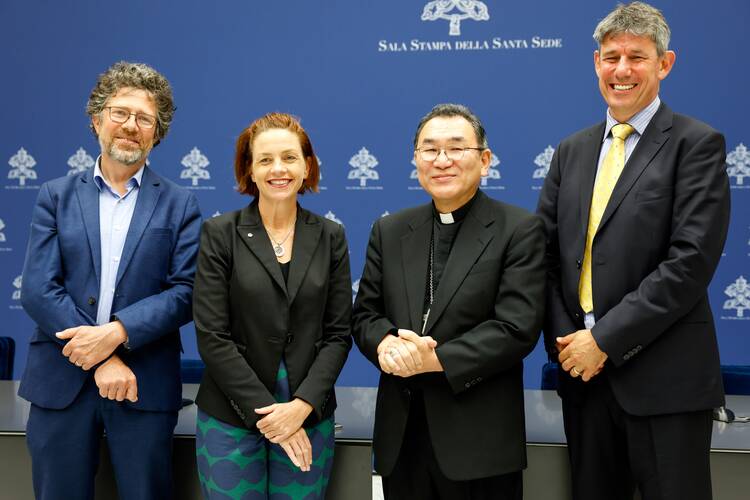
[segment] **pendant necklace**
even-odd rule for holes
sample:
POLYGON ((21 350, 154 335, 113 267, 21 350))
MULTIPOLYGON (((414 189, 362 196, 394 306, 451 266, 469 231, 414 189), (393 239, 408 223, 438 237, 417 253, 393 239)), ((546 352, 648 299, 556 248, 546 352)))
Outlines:
POLYGON ((278 257, 283 257, 285 253, 283 246, 282 246, 290 236, 295 228, 293 223, 289 231, 286 235, 281 241, 277 242, 273 237, 269 231, 267 231, 270 240, 271 240, 275 255, 278 257))

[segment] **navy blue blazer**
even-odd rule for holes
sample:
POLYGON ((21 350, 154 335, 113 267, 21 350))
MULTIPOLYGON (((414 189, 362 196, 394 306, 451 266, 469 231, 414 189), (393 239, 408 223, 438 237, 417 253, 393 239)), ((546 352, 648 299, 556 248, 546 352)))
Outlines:
MULTIPOLYGON (((137 409, 167 411, 179 409, 181 399, 179 327, 191 321, 191 300, 201 220, 198 204, 193 194, 162 178, 147 167, 144 171, 135 209, 126 239, 118 271, 112 312, 123 324, 128 334, 130 351, 117 352, 136 375, 139 401, 127 404, 137 409)), ((85 371, 69 362, 60 352, 65 342, 56 338, 55 333, 71 327, 95 324, 100 284, 101 260, 99 214, 99 191, 93 179, 93 170, 53 180, 42 185, 33 213, 29 240, 23 272, 21 305, 37 325, 31 337, 26 366, 19 390, 20 396, 41 407, 59 409, 70 405, 94 370, 85 371)))
MULTIPOLYGON (((614 188, 593 241, 592 285, 596 323, 591 331, 597 343, 609 357, 602 375, 608 378, 617 401, 627 413, 640 416, 705 410, 722 405, 724 400, 717 341, 707 289, 720 258, 728 230, 730 211, 729 183, 726 172, 724 136, 706 124, 675 112, 662 103, 638 142, 614 188)), ((549 356, 556 359, 555 338, 584 328, 584 314, 578 302, 578 288, 590 206, 605 123, 601 123, 563 140, 556 150, 538 203, 538 212, 544 220, 547 232, 548 296, 544 332, 549 356)), ((561 372, 559 393, 568 398, 583 398, 583 382, 561 372)))

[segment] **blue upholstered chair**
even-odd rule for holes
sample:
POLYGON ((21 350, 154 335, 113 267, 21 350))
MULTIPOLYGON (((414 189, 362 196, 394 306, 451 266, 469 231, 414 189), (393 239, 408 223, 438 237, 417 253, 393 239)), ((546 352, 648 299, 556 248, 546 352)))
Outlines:
POLYGON ((181 359, 181 371, 182 383, 187 384, 195 384, 200 383, 205 366, 202 360, 198 359, 181 359))
POLYGON ((739 395, 750 395, 750 365, 722 365, 721 368, 724 387, 726 394, 739 395))
POLYGON ((557 390, 558 382, 558 363, 552 362, 547 362, 542 368, 541 390, 557 390))
MULTIPOLYGON (((726 394, 735 395, 750 395, 750 365, 722 365, 721 368, 724 387, 726 394)), ((556 390, 558 381, 558 363, 549 362, 542 366, 542 371, 541 390, 556 390)))
POLYGON ((13 338, 7 337, 0 337, 0 380, 13 380, 13 373, 15 349, 15 342, 13 338))

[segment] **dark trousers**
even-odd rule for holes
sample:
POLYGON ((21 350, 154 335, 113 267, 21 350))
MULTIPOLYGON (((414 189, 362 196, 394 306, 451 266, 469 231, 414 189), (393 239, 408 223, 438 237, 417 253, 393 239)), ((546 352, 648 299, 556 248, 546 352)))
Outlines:
POLYGON ((99 395, 92 376, 72 404, 61 410, 46 409, 32 404, 27 425, 27 444, 31 455, 34 492, 37 500, 89 500, 94 498, 94 478, 98 467, 101 435, 105 430, 120 500, 167 500, 172 498, 172 440, 178 412, 155 412, 135 410, 121 403, 104 399, 99 395))
POLYGON ((574 500, 632 500, 635 488, 639 489, 643 500, 708 500, 712 499, 709 456, 712 427, 711 410, 694 412, 651 416, 634 416, 625 412, 616 401, 607 378, 603 374, 589 381, 576 398, 563 398, 563 414, 571 467, 574 500))
POLYGON ((522 471, 467 481, 455 481, 447 478, 438 465, 430 439, 422 398, 418 395, 413 395, 405 436, 397 462, 391 474, 382 478, 385 500, 522 500, 522 471))

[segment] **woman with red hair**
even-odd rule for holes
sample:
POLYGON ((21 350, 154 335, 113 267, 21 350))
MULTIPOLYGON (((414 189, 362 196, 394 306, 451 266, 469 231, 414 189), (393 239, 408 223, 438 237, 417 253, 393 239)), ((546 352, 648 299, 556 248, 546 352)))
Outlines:
POLYGON ((308 136, 297 119, 287 114, 270 113, 253 122, 238 137, 234 167, 239 192, 255 197, 248 207, 207 220, 203 225, 194 292, 194 316, 199 352, 206 365, 196 401, 198 408, 196 453, 200 480, 205 498, 260 498, 323 499, 333 460, 334 436, 335 382, 350 350, 351 283, 347 243, 342 226, 300 207, 297 195, 317 190, 319 167, 308 136))

